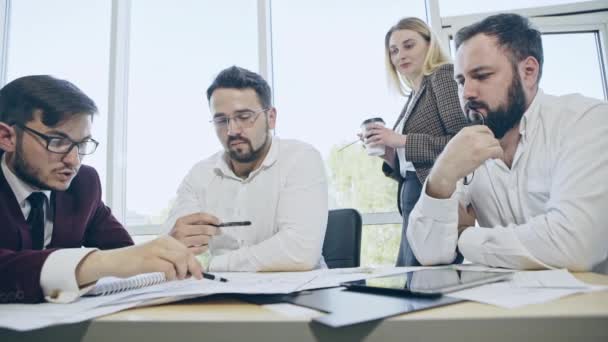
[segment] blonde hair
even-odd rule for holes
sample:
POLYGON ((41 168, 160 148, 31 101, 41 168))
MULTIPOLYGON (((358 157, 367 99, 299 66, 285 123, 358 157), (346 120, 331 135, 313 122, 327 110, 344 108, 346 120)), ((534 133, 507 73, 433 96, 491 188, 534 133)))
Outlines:
POLYGON ((414 31, 421 35, 429 45, 422 69, 422 74, 426 76, 432 74, 438 67, 451 62, 449 57, 442 49, 436 36, 425 22, 418 18, 414 17, 408 17, 402 19, 396 24, 390 28, 385 37, 385 64, 390 85, 396 89, 402 96, 407 96, 413 87, 412 81, 398 74, 391 60, 389 45, 390 36, 396 31, 401 30, 409 30, 414 31))

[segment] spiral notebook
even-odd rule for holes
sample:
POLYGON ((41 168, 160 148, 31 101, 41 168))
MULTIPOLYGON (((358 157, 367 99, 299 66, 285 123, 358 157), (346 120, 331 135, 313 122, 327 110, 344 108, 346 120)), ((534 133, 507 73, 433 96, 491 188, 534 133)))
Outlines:
POLYGON ((107 277, 101 278, 90 291, 85 294, 87 296, 99 296, 108 295, 129 290, 137 289, 158 284, 166 281, 164 273, 160 272, 156 272, 152 273, 146 273, 127 278, 107 277))

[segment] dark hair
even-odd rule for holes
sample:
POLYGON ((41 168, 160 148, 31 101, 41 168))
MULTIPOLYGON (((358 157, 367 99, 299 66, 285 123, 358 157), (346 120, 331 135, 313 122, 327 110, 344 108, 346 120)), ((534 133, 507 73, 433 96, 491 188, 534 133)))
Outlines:
POLYGON ((499 14, 488 17, 481 21, 465 27, 459 30, 454 38, 456 49, 460 48, 460 45, 478 34, 484 34, 491 37, 496 37, 499 46, 507 50, 510 54, 509 58, 515 64, 530 56, 534 57, 539 63, 539 73, 537 83, 539 82, 542 73, 543 59, 543 50, 541 37, 541 33, 531 25, 530 21, 526 18, 516 14, 499 14))
POLYGON ((219 88, 226 88, 241 89, 252 88, 256 93, 261 104, 265 108, 272 106, 271 95, 271 89, 267 82, 258 74, 237 66, 233 66, 221 71, 214 80, 207 90, 207 100, 210 100, 212 93, 219 88))
POLYGON ((46 126, 53 127, 68 117, 85 114, 93 116, 98 110, 94 102, 73 84, 65 80, 58 79, 48 75, 33 75, 19 78, 12 81, 0 89, 0 121, 10 125, 17 124, 25 124, 33 119, 33 115, 36 110, 42 110, 41 120, 46 126))

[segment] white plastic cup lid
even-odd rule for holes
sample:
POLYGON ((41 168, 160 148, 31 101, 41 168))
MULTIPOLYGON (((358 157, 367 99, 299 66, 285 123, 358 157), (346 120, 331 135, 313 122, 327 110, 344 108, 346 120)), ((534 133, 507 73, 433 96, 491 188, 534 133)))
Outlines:
POLYGON ((366 119, 362 124, 363 126, 371 123, 380 122, 383 124, 385 124, 384 120, 383 119, 379 117, 375 117, 375 118, 366 119))

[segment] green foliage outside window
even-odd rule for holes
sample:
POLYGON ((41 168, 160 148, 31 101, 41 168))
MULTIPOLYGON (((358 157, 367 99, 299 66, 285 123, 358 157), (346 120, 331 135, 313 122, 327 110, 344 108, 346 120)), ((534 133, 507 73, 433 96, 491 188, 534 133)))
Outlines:
MULTIPOLYGON (((397 182, 385 176, 381 170, 382 160, 377 157, 368 156, 363 148, 359 145, 354 145, 339 152, 339 145, 331 150, 327 163, 329 168, 330 188, 330 196, 335 200, 337 207, 357 209, 360 213, 389 212, 396 211, 396 200, 397 182)), ((391 265, 395 263, 399 244, 401 237, 401 224, 392 224, 388 225, 367 225, 363 227, 361 265, 391 265)))

